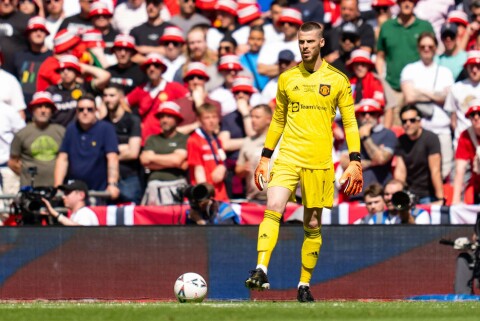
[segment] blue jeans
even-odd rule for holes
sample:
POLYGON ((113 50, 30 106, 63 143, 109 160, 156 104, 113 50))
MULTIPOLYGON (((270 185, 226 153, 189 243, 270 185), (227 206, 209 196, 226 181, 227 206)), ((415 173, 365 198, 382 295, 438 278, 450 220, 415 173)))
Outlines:
POLYGON ((142 195, 142 189, 139 177, 135 175, 126 178, 119 181, 118 186, 120 190, 120 196, 118 202, 133 202, 138 205, 141 201, 142 195))

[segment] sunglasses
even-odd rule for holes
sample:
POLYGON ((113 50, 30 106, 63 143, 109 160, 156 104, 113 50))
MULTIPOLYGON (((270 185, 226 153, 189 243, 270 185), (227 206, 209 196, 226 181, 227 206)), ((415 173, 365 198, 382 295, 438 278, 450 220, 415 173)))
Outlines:
POLYGON ((378 114, 378 112, 359 112, 358 115, 360 116, 364 116, 368 115, 373 116, 377 116, 378 114))
POLYGON ((471 113, 470 112, 469 118, 475 118, 475 116, 480 116, 480 111, 475 111, 471 113))
POLYGON ((174 41, 166 41, 162 43, 167 47, 171 44, 175 47, 179 47, 181 44, 181 43, 174 41))
POLYGON ((241 91, 235 91, 234 94, 238 94, 242 93, 247 95, 251 95, 252 93, 248 91, 243 91, 245 90, 241 91))
POLYGON ((471 20, 475 20, 479 15, 480 17, 480 14, 478 14, 472 13, 471 16, 471 20))
POLYGON ((432 50, 436 47, 433 45, 419 45, 419 48, 422 50, 429 49, 427 50, 432 50))
POLYGON ((418 117, 414 117, 416 118, 405 119, 401 119, 402 126, 403 125, 404 125, 408 123, 412 123, 413 124, 419 121, 421 119, 418 117))
POLYGON ((201 80, 205 80, 206 82, 206 78, 198 75, 192 75, 186 78, 186 80, 187 82, 195 79, 201 80))
POLYGON ((45 0, 45 2, 47 5, 53 3, 58 3, 62 0, 45 0))
POLYGON ((91 107, 78 107, 77 110, 80 113, 87 111, 89 113, 90 113, 94 112, 95 108, 91 107))
POLYGON ((227 53, 233 52, 233 48, 229 46, 219 46, 219 51, 223 50, 227 53))
POLYGON ((162 65, 158 63, 151 63, 153 64, 149 64, 147 67, 147 69, 151 67, 152 66, 153 66, 157 69, 161 69, 162 67, 162 65))
POLYGON ((341 39, 342 42, 344 42, 348 40, 349 41, 353 43, 357 41, 358 37, 352 36, 342 36, 341 39))
POLYGON ((183 0, 184 3, 192 2, 194 3, 197 1, 193 0, 183 0))

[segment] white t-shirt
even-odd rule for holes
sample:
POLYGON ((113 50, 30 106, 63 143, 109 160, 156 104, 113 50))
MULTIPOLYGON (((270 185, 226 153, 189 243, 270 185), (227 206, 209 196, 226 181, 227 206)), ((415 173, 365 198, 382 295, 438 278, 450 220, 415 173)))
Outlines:
POLYGON ((98 226, 99 222, 96 214, 90 208, 86 207, 83 207, 71 215, 70 219, 75 222, 81 225, 86 226, 98 226))
POLYGON ((285 42, 276 42, 272 43, 267 46, 263 46, 260 51, 257 64, 273 65, 278 63, 278 55, 281 51, 286 49, 290 50, 294 53, 295 57, 295 61, 300 62, 301 60, 301 56, 299 47, 297 39, 293 41, 285 42))
POLYGON ((4 103, 0 102, 0 160, 0 164, 6 163, 10 157, 10 146, 15 134, 26 126, 25 121, 21 118, 20 114, 9 106, 4 103))
MULTIPOLYGON (((265 42, 264 42, 263 46, 268 45, 272 43, 279 42, 283 42, 284 38, 284 34, 280 32, 279 34, 273 27, 272 24, 267 24, 263 26, 265 42)), ((236 40, 239 45, 247 44, 250 31, 250 26, 243 26, 232 33, 232 37, 236 40)))
POLYGON ((276 96, 278 84, 278 77, 274 77, 276 78, 271 79, 265 86, 261 93, 262 99, 262 103, 267 104, 269 104, 276 96))
POLYGON ((118 5, 115 9, 113 17, 112 22, 113 27, 121 33, 125 34, 129 34, 132 29, 142 24, 148 20, 146 8, 146 3, 144 2, 136 9, 130 6, 127 1, 118 5))
MULTIPOLYGON (((214 90, 209 94, 209 98, 216 101, 220 102, 221 106, 221 111, 222 117, 236 110, 237 108, 235 99, 233 94, 230 90, 225 88, 222 86, 214 90)), ((254 93, 250 98, 250 106, 256 106, 262 102, 261 95, 258 93, 254 93)))
POLYGON ((174 79, 174 77, 179 68, 181 68, 184 64, 187 58, 183 55, 178 56, 174 61, 171 61, 166 58, 163 60, 167 67, 166 71, 162 74, 162 78, 168 81, 168 82, 172 82, 174 79))
POLYGON ((26 108, 24 97, 21 86, 17 79, 11 74, 1 69, 0 72, 0 102, 4 103, 12 108, 16 111, 20 111, 26 108))
POLYGON ((461 133, 468 128, 471 124, 470 120, 465 117, 465 113, 467 112, 470 101, 474 99, 480 99, 480 83, 474 85, 469 78, 464 80, 457 82, 451 87, 445 101, 444 108, 447 111, 451 113, 455 113, 457 117, 457 125, 455 130, 455 134, 454 145, 455 146, 461 133))
MULTIPOLYGON (((442 92, 448 90, 448 88, 454 84, 453 76, 450 70, 433 62, 430 66, 426 66, 422 61, 416 61, 416 62, 408 64, 402 70, 400 78, 401 82, 411 82, 415 88, 431 91, 442 92)), ((446 133, 450 133, 450 126, 451 122, 450 118, 443 109, 443 107, 433 103, 434 109, 431 119, 422 118, 422 127, 437 134, 446 133)))

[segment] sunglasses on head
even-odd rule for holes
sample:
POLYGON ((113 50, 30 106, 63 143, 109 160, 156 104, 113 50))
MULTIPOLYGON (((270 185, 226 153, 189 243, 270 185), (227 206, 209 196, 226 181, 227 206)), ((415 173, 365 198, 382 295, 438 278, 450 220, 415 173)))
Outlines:
POLYGON ((77 110, 80 114, 81 113, 85 111, 88 111, 86 112, 90 113, 94 112, 95 108, 91 107, 78 107, 77 110))
POLYGON ((421 119, 418 117, 414 117, 416 118, 405 119, 401 119, 401 123, 404 125, 408 123, 413 123, 411 124, 415 123, 421 119))

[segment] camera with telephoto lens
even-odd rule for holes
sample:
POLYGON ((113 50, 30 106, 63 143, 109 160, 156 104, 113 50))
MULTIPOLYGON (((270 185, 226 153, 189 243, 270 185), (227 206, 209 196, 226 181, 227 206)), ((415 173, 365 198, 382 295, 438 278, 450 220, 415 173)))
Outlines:
POLYGON ((392 205, 393 205, 396 210, 401 211, 409 210, 415 207, 416 203, 416 199, 415 195, 407 191, 398 191, 393 194, 391 200, 392 205))
POLYGON ((44 198, 50 201, 54 200, 57 193, 57 189, 51 186, 43 187, 34 187, 34 178, 37 173, 36 167, 27 168, 32 178, 32 186, 23 186, 17 194, 11 205, 11 212, 15 217, 17 224, 22 225, 40 225, 42 222, 42 216, 40 213, 40 209, 45 206, 41 198, 44 198))
POLYGON ((205 183, 194 185, 189 185, 181 189, 179 193, 188 200, 191 210, 196 211, 204 220, 210 221, 214 218, 217 213, 218 207, 217 202, 212 198, 215 196, 215 192, 214 188, 211 184, 205 183))

